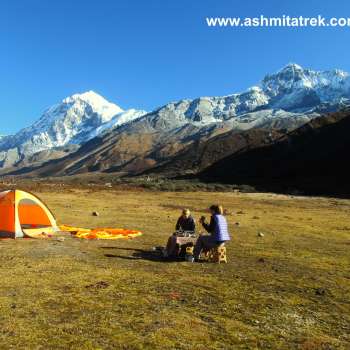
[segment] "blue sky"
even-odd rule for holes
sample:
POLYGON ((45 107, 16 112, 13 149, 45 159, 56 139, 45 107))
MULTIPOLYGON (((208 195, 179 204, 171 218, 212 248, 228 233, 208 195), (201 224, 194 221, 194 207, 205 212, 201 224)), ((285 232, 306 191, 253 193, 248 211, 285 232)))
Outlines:
POLYGON ((241 91, 259 82, 266 73, 274 72, 290 62, 295 62, 305 67, 316 69, 326 69, 339 68, 350 71, 349 49, 350 28, 208 28, 204 19, 208 16, 275 16, 288 15, 350 17, 350 2, 342 0, 245 1, 225 0, 59 0, 1 0, 0 5, 0 91, 1 113, 0 135, 12 133, 36 120, 47 107, 74 93, 92 89, 124 108, 139 108, 150 110, 165 103, 183 98, 223 95, 241 91))

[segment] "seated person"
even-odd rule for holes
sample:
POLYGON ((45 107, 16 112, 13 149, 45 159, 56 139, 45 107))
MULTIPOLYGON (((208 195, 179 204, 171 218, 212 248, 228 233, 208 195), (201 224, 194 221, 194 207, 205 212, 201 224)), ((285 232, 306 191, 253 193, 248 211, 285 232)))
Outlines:
POLYGON ((189 209, 183 209, 182 214, 178 219, 176 224, 175 229, 177 231, 195 231, 195 222, 193 217, 192 217, 189 209))
MULTIPOLYGON (((193 217, 192 217, 189 209, 183 209, 182 214, 178 219, 175 228, 176 231, 190 231, 194 232, 195 230, 195 222, 193 217)), ((181 242, 179 244, 178 240, 183 241, 184 245, 189 238, 187 237, 183 237, 177 238, 176 234, 175 233, 169 237, 164 254, 165 257, 173 256, 173 257, 178 255, 179 251, 179 246, 178 246, 181 242)))
POLYGON ((223 214, 223 209, 221 205, 212 205, 209 209, 212 215, 209 225, 205 220, 205 217, 200 218, 200 222, 204 228, 210 235, 201 235, 198 239, 195 245, 194 252, 194 257, 197 262, 203 249, 207 251, 224 243, 230 240, 230 236, 228 231, 228 227, 226 219, 223 214))

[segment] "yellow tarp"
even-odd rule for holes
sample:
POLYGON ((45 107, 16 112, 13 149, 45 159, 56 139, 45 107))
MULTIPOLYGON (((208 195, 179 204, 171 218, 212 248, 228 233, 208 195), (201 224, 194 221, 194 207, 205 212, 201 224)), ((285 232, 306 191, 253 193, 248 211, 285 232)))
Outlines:
POLYGON ((62 231, 70 232, 79 238, 86 239, 127 239, 137 237, 142 235, 142 231, 124 229, 102 228, 89 229, 69 226, 65 225, 62 225, 58 228, 62 231))

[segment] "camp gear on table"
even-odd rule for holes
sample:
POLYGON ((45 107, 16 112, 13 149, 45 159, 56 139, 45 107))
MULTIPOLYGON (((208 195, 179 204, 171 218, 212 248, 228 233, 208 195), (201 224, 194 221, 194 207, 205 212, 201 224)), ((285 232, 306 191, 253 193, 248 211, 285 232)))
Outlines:
POLYGON ((192 247, 195 243, 197 239, 196 235, 191 231, 178 231, 169 237, 166 248, 166 255, 169 257, 177 257, 181 256, 184 257, 185 255, 186 247, 192 245, 192 247))
POLYGON ((43 202, 36 196, 28 192, 17 190, 8 190, 0 193, 0 237, 7 238, 16 238, 28 236, 31 237, 45 234, 49 235, 59 231, 53 214, 43 202))
POLYGON ((180 237, 196 237, 196 235, 194 231, 188 231, 178 230, 174 232, 173 235, 180 237))

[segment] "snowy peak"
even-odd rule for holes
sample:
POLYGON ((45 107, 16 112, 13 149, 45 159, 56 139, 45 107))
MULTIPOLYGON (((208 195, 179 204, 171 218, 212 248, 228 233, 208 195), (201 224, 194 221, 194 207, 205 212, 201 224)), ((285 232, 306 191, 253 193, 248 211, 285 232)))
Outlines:
POLYGON ((288 64, 278 71, 277 74, 282 73, 291 73, 297 75, 298 73, 302 73, 304 70, 301 66, 295 63, 288 63, 288 64))
POLYGON ((65 98, 62 102, 67 103, 78 100, 81 100, 87 102, 92 105, 96 105, 109 104, 109 102, 103 97, 95 92, 91 90, 81 93, 77 93, 65 98))
POLYGON ((54 105, 46 110, 37 122, 31 126, 20 130, 17 134, 0 138, 0 164, 12 165, 26 156, 34 154, 41 151, 70 144, 82 144, 94 137, 105 131, 138 118, 146 113, 145 111, 133 110, 124 111, 122 108, 108 101, 93 91, 73 95, 63 99, 61 103, 54 105))
POLYGON ((104 98, 100 95, 91 90, 80 94, 75 94, 69 97, 65 98, 62 102, 64 104, 86 104, 92 107, 95 112, 101 116, 103 121, 107 121, 117 114, 122 113, 124 110, 115 104, 109 102, 104 98))
POLYGON ((300 89, 308 92, 312 91, 316 95, 317 95, 321 102, 329 102, 344 97, 348 97, 350 92, 350 79, 349 74, 341 70, 337 69, 329 71, 316 71, 305 69, 294 63, 290 63, 275 74, 265 76, 261 84, 262 89, 268 96, 273 97, 284 95, 291 93, 300 93, 300 89))
POLYGON ((281 71, 284 70, 288 70, 301 71, 304 69, 299 65, 295 63, 291 62, 286 65, 286 66, 281 69, 281 71))
POLYGON ((115 115, 124 112, 119 106, 109 102, 101 96, 92 91, 88 91, 88 92, 77 94, 64 98, 61 103, 53 105, 45 111, 39 120, 25 130, 32 129, 40 130, 45 129, 53 123, 62 122, 70 127, 79 126, 84 119, 95 119, 97 123, 102 123, 110 121, 115 115))

